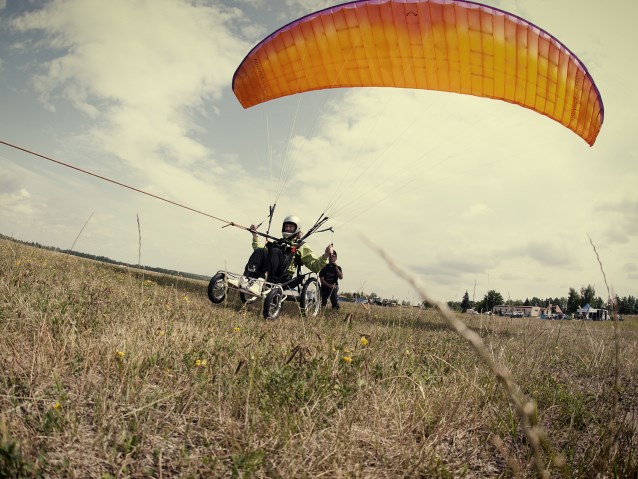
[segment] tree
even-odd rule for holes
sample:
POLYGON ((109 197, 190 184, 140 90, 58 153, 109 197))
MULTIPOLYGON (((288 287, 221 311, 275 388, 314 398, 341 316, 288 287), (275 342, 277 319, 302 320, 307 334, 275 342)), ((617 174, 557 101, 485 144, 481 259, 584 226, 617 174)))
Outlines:
POLYGON ((466 291, 463 297, 461 304, 460 303, 461 310, 464 314, 470 307, 469 293, 466 291))
MULTIPOLYGON (((454 311, 460 312, 464 312, 461 306, 461 303, 457 301, 448 301, 447 303, 448 307, 454 311)), ((469 298, 468 301, 469 303, 469 298)))
POLYGON ((562 310, 560 311, 565 311, 567 304, 567 299, 565 298, 551 298, 551 297, 546 300, 546 304, 550 304, 554 307, 553 310, 554 311, 556 306, 557 306, 562 310))
POLYGON ((543 301, 539 298, 537 297, 533 297, 530 301, 530 306, 544 306, 543 301))
POLYGON ((590 304, 593 308, 597 309, 601 309, 607 307, 607 306, 604 300, 600 297, 597 297, 593 299, 593 300, 590 304))
POLYGON ((582 287, 581 285, 581 293, 580 291, 582 302, 583 302, 583 306, 586 304, 590 304, 594 301, 595 297, 596 296, 594 287, 591 285, 586 286, 588 287, 582 287))
POLYGON ((492 310, 494 306, 498 305, 502 305, 504 301, 501 294, 494 290, 490 290, 484 297, 477 307, 481 311, 487 312, 492 310))
POLYGON ((581 299, 580 295, 578 293, 574 288, 570 288, 568 293, 567 304, 566 312, 572 314, 576 313, 577 309, 580 307, 581 299))
POLYGON ((562 311, 565 312, 567 307, 567 298, 563 297, 559 298, 555 298, 555 304, 559 305, 562 311))
POLYGON ((638 314, 638 302, 634 296, 630 295, 622 298, 617 298, 617 306, 619 314, 638 314))

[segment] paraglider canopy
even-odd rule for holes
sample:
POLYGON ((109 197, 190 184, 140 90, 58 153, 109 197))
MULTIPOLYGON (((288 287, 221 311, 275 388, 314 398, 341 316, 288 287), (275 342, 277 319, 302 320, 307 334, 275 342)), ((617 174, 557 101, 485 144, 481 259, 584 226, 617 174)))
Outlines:
POLYGON ((244 109, 283 96, 319 89, 346 87, 393 87, 435 90, 497 99, 520 105, 552 118, 582 137, 588 144, 593 145, 603 123, 604 110, 600 93, 585 66, 568 48, 550 34, 517 16, 495 8, 463 0, 360 0, 328 8, 300 18, 274 32, 253 48, 238 67, 233 78, 233 90, 244 109))

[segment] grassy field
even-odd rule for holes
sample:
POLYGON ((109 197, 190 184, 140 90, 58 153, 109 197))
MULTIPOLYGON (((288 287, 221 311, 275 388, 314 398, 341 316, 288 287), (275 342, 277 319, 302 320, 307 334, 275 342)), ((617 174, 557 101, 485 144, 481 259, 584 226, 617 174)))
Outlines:
POLYGON ((328 311, 318 318, 302 319, 295 304, 286 304, 280 321, 263 321, 258 305, 245 309, 232 294, 227 304, 211 305, 206 296, 206 283, 129 270, 1 240, 0 255, 0 477, 110 478, 115 477, 272 477, 276 478, 435 477, 533 477, 539 474, 532 458, 543 457, 542 467, 552 477, 638 477, 638 318, 618 322, 619 340, 616 344, 612 322, 553 321, 462 316, 467 326, 480 335, 492 359, 510 371, 520 393, 537 403, 537 412, 531 412, 543 441, 538 445, 530 444, 514 407, 497 377, 478 357, 467 341, 449 328, 439 312, 412 308, 389 308, 344 304, 338 315, 328 311))

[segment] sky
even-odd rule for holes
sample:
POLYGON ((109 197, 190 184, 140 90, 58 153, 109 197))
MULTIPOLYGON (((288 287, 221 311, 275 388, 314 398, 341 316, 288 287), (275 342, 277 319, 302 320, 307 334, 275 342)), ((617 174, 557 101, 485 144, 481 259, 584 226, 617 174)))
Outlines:
MULTIPOLYGON (((358 291, 418 303, 418 295, 363 241, 364 237, 386 251, 397 264, 417 276, 431 296, 441 301, 460 301, 465 292, 478 301, 491 289, 507 299, 566 297, 570 288, 594 285, 598 296, 607 297, 603 274, 590 240, 594 243, 610 287, 618 296, 638 295, 638 137, 636 133, 638 96, 636 88, 638 36, 633 24, 638 8, 635 1, 539 0, 482 2, 525 18, 558 38, 585 63, 602 96, 606 118, 594 147, 555 121, 526 109, 504 102, 448 93, 384 88, 338 89, 290 96, 244 110, 232 93, 232 75, 247 53, 265 36, 297 18, 336 3, 319 0, 52 0, 0 0, 0 139, 244 227, 267 220, 269 206, 277 199, 271 234, 279 233, 284 216, 299 215, 305 230, 325 211, 334 230, 315 234, 307 242, 318 255, 332 242, 344 272, 341 291, 358 291)), ((220 269, 241 272, 251 251, 251 234, 211 218, 135 192, 0 144, 0 233, 24 240, 108 257, 117 260, 211 276, 220 269)))

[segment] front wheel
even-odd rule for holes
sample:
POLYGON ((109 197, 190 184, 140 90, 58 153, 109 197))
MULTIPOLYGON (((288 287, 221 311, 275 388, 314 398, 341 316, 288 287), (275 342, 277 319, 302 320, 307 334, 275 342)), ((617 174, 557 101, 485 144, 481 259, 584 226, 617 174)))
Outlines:
POLYGON ((215 304, 223 302, 226 297, 228 289, 228 286, 226 282, 226 275, 220 272, 214 275, 211 279, 208 286, 208 296, 211 302, 215 304))
POLYGON ((274 286, 271 290, 266 296, 264 300, 263 309, 263 315, 265 319, 276 320, 279 316, 281 312, 283 304, 284 296, 283 290, 278 286, 274 286))
POLYGON ((300 308, 303 315, 309 317, 309 316, 316 317, 319 311, 321 302, 319 285, 316 279, 314 277, 307 280, 302 288, 300 300, 300 308))

